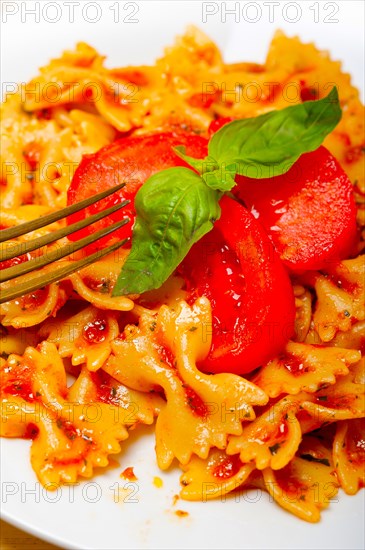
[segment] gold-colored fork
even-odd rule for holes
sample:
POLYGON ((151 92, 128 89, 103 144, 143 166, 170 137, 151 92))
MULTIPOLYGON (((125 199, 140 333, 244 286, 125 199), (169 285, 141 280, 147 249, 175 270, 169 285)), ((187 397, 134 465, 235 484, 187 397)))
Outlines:
MULTIPOLYGON (((0 230, 0 262, 10 260, 36 250, 53 243, 110 215, 126 206, 131 201, 125 200, 78 222, 62 228, 45 235, 25 242, 13 243, 5 242, 13 239, 51 224, 83 209, 109 196, 123 188, 125 184, 123 183, 77 203, 47 215, 11 228, 0 230)), ((49 251, 43 255, 1 270, 0 275, 0 283, 5 283, 13 279, 37 270, 74 253, 119 229, 130 221, 128 217, 75 242, 69 242, 60 248, 49 251)), ((35 291, 51 283, 56 282, 81 269, 123 246, 128 240, 124 239, 77 261, 71 262, 65 266, 48 272, 22 282, 17 282, 11 287, 0 289, 0 303, 6 302, 35 291)))

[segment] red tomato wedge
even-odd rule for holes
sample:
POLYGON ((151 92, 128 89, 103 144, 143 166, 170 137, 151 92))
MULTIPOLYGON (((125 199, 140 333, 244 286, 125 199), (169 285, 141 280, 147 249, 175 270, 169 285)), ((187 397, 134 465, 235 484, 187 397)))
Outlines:
POLYGON ((210 124, 208 130, 208 134, 210 137, 219 130, 226 124, 232 121, 238 119, 235 117, 220 117, 220 118, 213 120, 210 124))
POLYGON ((207 154, 207 138, 186 132, 168 132, 156 134, 122 138, 103 148, 94 154, 84 156, 74 175, 68 191, 68 204, 73 204, 125 181, 126 185, 122 190, 68 218, 68 224, 73 223, 127 199, 131 200, 130 204, 122 210, 88 227, 73 234, 69 238, 74 241, 78 240, 121 219, 128 217, 131 221, 111 236, 100 240, 88 250, 101 249, 114 240, 120 240, 130 237, 135 219, 134 198, 138 190, 147 178, 159 171, 173 166, 187 166, 187 164, 174 153, 173 148, 178 145, 185 145, 187 155, 198 158, 204 158, 207 154))
POLYGON ((247 373, 264 364, 280 352, 294 332, 295 309, 293 293, 289 278, 285 269, 266 233, 259 222, 238 202, 226 196, 221 201, 222 214, 212 231, 195 244, 181 265, 179 270, 185 279, 191 302, 199 296, 205 296, 211 301, 213 320, 212 326, 205 329, 212 332, 212 343, 209 355, 198 367, 205 371, 214 373, 227 372, 242 374, 247 373))
POLYGON ((333 263, 351 255, 356 237, 356 210, 351 182, 337 161, 327 149, 322 146, 314 152, 303 154, 286 174, 267 179, 258 180, 236 175, 237 186, 234 191, 250 210, 261 222, 270 236, 282 260, 291 271, 299 273, 308 270, 320 270, 333 263))

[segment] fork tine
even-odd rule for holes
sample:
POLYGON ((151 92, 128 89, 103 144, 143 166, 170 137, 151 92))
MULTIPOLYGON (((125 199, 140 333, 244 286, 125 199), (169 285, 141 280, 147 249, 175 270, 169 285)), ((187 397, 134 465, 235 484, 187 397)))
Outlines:
POLYGON ((38 238, 31 240, 31 241, 14 244, 5 251, 0 250, 0 261, 2 262, 27 253, 52 243, 70 234, 96 222, 103 218, 112 214, 130 203, 130 200, 126 200, 105 210, 97 213, 85 219, 38 238))
POLYGON ((26 222, 18 226, 0 230, 0 243, 9 240, 13 239, 24 234, 48 225, 63 218, 81 210, 110 195, 121 189, 125 186, 125 182, 100 193, 57 211, 29 222, 26 222))
POLYGON ((103 237, 108 235, 123 226, 130 221, 129 218, 125 218, 125 219, 115 223, 88 236, 74 243, 70 243, 57 250, 57 249, 41 256, 9 268, 2 270, 0 274, 0 282, 2 282, 16 278, 26 274, 32 271, 46 266, 81 249, 103 237))
POLYGON ((101 251, 99 251, 76 262, 69 264, 62 268, 56 270, 52 273, 48 273, 26 282, 15 286, 10 289, 3 291, 0 290, 0 304, 28 294, 46 286, 47 285, 60 280, 92 263, 123 246, 127 242, 127 238, 112 245, 101 251))

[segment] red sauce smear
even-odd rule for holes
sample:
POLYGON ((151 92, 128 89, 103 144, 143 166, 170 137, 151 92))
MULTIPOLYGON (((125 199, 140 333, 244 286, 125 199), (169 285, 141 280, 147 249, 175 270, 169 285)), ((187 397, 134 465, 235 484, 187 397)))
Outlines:
POLYGON ((364 154, 365 150, 365 145, 363 144, 364 145, 355 146, 348 149, 345 155, 345 161, 350 164, 359 161, 362 155, 364 154))
POLYGON ((22 309, 22 310, 26 311, 36 309, 42 305, 46 300, 48 296, 48 288, 42 288, 31 293, 19 299, 19 303, 22 309))
POLYGON ((189 386, 184 386, 187 403, 192 410, 195 415, 205 419, 208 415, 209 411, 207 406, 197 393, 189 386))
POLYGON ((30 260, 32 256, 28 253, 20 256, 17 256, 11 259, 2 261, 0 263, 0 270, 3 270, 20 264, 30 260))
POLYGON ((86 341, 90 344, 94 344, 103 342, 106 338, 107 332, 107 324, 106 320, 101 318, 97 318, 97 319, 91 322, 87 323, 83 329, 83 336, 86 341))
MULTIPOLYGON (((273 103, 277 97, 280 92, 282 92, 282 87, 279 83, 271 82, 270 83, 266 83, 264 84, 265 88, 261 98, 260 98, 263 103, 268 104, 273 103)), ((254 71, 257 72, 259 71, 254 71)))
POLYGON ((199 108, 206 109, 210 108, 214 101, 218 99, 219 95, 219 94, 216 93, 212 94, 205 94, 201 92, 202 93, 197 93, 192 95, 188 100, 189 105, 199 108))
POLYGON ((135 474, 133 468, 134 467, 127 467, 119 476, 129 480, 130 481, 137 481, 138 479, 135 474))
POLYGON ((35 439, 39 432, 39 429, 36 424, 32 423, 29 423, 27 426, 25 431, 23 435, 23 439, 35 439))
POLYGON ((169 347, 163 345, 159 345, 158 348, 158 353, 162 361, 163 362, 169 366, 169 367, 174 368, 176 367, 176 359, 170 348, 167 348, 169 347))
POLYGON ((33 366, 23 362, 19 362, 16 366, 14 365, 9 366, 10 371, 4 375, 2 390, 3 393, 19 397, 29 402, 37 401, 40 396, 35 395, 32 386, 32 381, 35 371, 33 366))
POLYGON ((66 436, 66 437, 72 441, 76 438, 79 434, 77 430, 73 424, 69 421, 61 420, 63 419, 58 419, 57 421, 57 425, 59 429, 61 429, 66 436))
MULTIPOLYGON (((149 78, 142 72, 136 69, 130 69, 126 68, 125 70, 115 70, 111 71, 110 76, 118 80, 121 80, 133 83, 139 86, 145 86, 149 84, 149 78)), ((127 94, 132 94, 134 88, 128 84, 120 83, 121 91, 123 91, 127 94)))
POLYGON ((242 466, 242 462, 240 460, 239 455, 231 455, 233 456, 228 456, 212 470, 212 475, 220 479, 228 479, 238 473, 242 466))
POLYGON ((53 463, 57 465, 65 465, 63 466, 71 465, 75 465, 84 463, 86 465, 87 462, 86 457, 88 453, 86 450, 85 452, 81 453, 78 457, 62 458, 63 459, 55 458, 53 459, 53 463))
POLYGON ((290 495, 297 495, 299 499, 300 496, 305 494, 308 490, 308 486, 304 483, 303 483, 291 473, 291 468, 289 463, 289 465, 280 470, 276 470, 275 473, 276 480, 282 490, 286 493, 290 495))
MULTIPOLYGON (((264 443, 269 443, 274 445, 282 443, 286 438, 288 431, 287 423, 284 421, 282 421, 275 431, 270 431, 270 427, 265 427, 261 429, 258 433, 258 439, 264 443)), ((278 447, 277 451, 280 448, 278 447)))
POLYGON ((97 394, 97 399, 102 402, 110 404, 119 405, 120 403, 117 394, 117 387, 113 386, 112 379, 108 374, 100 369, 96 372, 90 373, 90 377, 95 385, 97 394))
POLYGON ((52 110, 48 108, 45 108, 35 112, 36 116, 39 120, 50 120, 52 117, 52 110))
POLYGON ((352 407, 357 398, 357 396, 353 394, 347 394, 343 395, 316 395, 316 399, 317 403, 327 408, 334 409, 346 409, 351 410, 352 407))
POLYGON ((308 367, 303 359, 291 353, 284 353, 279 356, 279 361, 292 375, 297 376, 315 370, 312 368, 308 367))
POLYGON ((23 155, 31 170, 34 171, 37 169, 39 163, 41 150, 39 145, 35 143, 30 143, 25 146, 25 147, 23 151, 23 155))
POLYGON ((104 294, 108 294, 111 290, 110 285, 110 281, 102 278, 101 280, 95 279, 91 277, 84 277, 83 280, 84 284, 90 289, 94 291, 99 292, 104 294))
POLYGON ((314 100, 316 100, 319 98, 317 90, 309 86, 305 86, 303 81, 300 82, 301 86, 300 94, 301 100, 303 102, 314 100))

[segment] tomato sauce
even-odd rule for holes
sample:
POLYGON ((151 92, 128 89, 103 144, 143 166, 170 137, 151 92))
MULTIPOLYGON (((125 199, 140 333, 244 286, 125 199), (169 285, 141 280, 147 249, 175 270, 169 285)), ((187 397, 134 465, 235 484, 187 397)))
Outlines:
POLYGON ((39 401, 40 394, 38 395, 33 391, 32 380, 34 379, 35 369, 33 365, 30 362, 20 361, 15 365, 12 364, 8 366, 8 372, 3 376, 2 387, 2 392, 5 394, 12 395, 15 397, 19 397, 29 402, 39 401))
POLYGON ((30 260, 32 256, 28 253, 20 256, 17 256, 8 260, 1 261, 0 264, 0 270, 2 270, 10 268, 30 260))
POLYGON ((206 419, 208 415, 209 411, 207 406, 201 398, 192 388, 188 386, 184 386, 185 393, 186 397, 186 401, 189 406, 192 410, 195 415, 202 418, 206 419))
POLYGON ((23 155, 31 170, 31 171, 35 171, 37 168, 39 164, 40 159, 41 149, 39 145, 35 143, 30 143, 25 146, 25 147, 23 151, 23 155))
POLYGON ((233 476, 237 474, 242 466, 242 462, 240 460, 239 455, 231 455, 233 456, 228 456, 221 462, 213 468, 212 473, 213 476, 220 479, 228 479, 233 476))
POLYGON ((20 306, 23 311, 27 311, 36 309, 42 305, 46 300, 48 296, 48 288, 42 288, 31 293, 23 297, 19 298, 18 302, 20 306))
POLYGON ((32 440, 36 438, 39 432, 39 429, 36 424, 32 423, 29 423, 27 426, 25 431, 23 435, 23 439, 32 439, 32 440))
POLYGON ((303 374, 315 370, 308 366, 303 359, 293 354, 285 352, 279 356, 279 361, 291 374, 295 376, 299 376, 303 374))
POLYGON ((129 480, 130 481, 137 481, 138 479, 135 474, 134 471, 133 467, 127 467, 119 476, 129 480))
POLYGON ((97 344, 105 341, 108 332, 108 328, 107 321, 102 318, 98 318, 93 321, 88 323, 87 323, 83 329, 83 337, 87 343, 92 344, 97 344))
POLYGON ((97 399, 98 400, 105 403, 112 404, 117 406, 121 404, 117 394, 117 387, 113 385, 111 377, 106 373, 100 369, 96 372, 90 373, 91 378, 96 387, 97 399))
POLYGON ((162 362, 166 364, 170 367, 172 368, 176 368, 176 359, 171 349, 166 346, 162 345, 158 345, 158 353, 160 357, 162 362))

